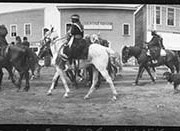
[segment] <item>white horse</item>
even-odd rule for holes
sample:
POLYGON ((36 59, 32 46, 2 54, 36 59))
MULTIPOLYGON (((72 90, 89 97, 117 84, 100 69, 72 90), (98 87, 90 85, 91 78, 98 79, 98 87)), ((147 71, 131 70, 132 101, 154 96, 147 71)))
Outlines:
MULTIPOLYGON (((113 94, 113 100, 116 100, 117 98, 117 92, 115 88, 112 80, 108 73, 107 69, 106 69, 109 59, 110 55, 114 55, 115 52, 111 49, 100 45, 98 44, 92 44, 89 46, 88 53, 88 57, 85 61, 85 59, 80 60, 79 68, 82 69, 86 67, 91 64, 92 64, 96 67, 93 70, 93 79, 92 84, 88 92, 85 96, 84 99, 85 99, 89 98, 90 94, 95 90, 95 86, 98 80, 98 70, 101 74, 109 84, 113 94)), ((61 52, 61 48, 63 44, 63 43, 62 39, 54 39, 57 38, 57 32, 51 30, 46 37, 47 38, 51 39, 50 46, 53 56, 51 65, 52 63, 56 69, 56 71, 53 78, 51 86, 48 91, 48 95, 52 94, 52 90, 54 89, 55 83, 59 75, 63 83, 65 90, 65 92, 64 97, 68 97, 70 90, 68 87, 66 80, 64 76, 64 71, 60 68, 59 64, 56 63, 56 59, 58 58, 59 52, 61 52)))

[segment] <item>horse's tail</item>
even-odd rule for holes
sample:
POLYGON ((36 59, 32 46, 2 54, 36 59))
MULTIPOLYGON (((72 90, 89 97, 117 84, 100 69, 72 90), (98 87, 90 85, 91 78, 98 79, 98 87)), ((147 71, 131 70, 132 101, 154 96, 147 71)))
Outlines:
POLYGON ((115 57, 115 50, 114 52, 111 48, 105 47, 106 49, 106 51, 110 57, 115 57))

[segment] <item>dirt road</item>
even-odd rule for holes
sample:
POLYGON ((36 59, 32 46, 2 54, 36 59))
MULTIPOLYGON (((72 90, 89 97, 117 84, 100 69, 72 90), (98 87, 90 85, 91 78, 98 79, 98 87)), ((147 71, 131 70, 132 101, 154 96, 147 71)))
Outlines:
POLYGON ((145 73, 143 77, 140 81, 140 86, 133 86, 132 83, 134 80, 137 72, 136 68, 132 68, 126 67, 116 79, 114 82, 116 87, 119 94, 116 102, 111 102, 111 97, 112 93, 108 85, 104 81, 99 89, 94 92, 89 100, 85 100, 83 99, 89 88, 82 85, 77 89, 71 87, 71 93, 69 98, 65 99, 63 96, 64 90, 60 81, 57 89, 53 91, 53 96, 47 96, 46 93, 51 83, 51 80, 54 72, 54 68, 43 68, 40 79, 31 81, 31 88, 29 92, 16 92, 16 89, 13 85, 7 78, 7 73, 5 73, 3 81, 3 85, 4 89, 0 93, 0 124, 53 124, 88 125, 135 125, 170 126, 180 126, 180 94, 174 94, 172 85, 168 85, 166 81, 161 78, 164 70, 158 70, 158 76, 156 84, 152 84, 149 76, 145 73))

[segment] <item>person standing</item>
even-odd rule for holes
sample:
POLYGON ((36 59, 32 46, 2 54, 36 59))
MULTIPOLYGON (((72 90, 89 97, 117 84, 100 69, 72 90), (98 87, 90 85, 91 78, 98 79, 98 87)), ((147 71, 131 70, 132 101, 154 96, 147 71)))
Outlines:
POLYGON ((15 41, 15 45, 21 47, 22 45, 22 41, 20 36, 16 36, 15 41))
POLYGON ((30 43, 28 41, 27 37, 23 37, 23 40, 22 45, 29 48, 30 47, 30 43))

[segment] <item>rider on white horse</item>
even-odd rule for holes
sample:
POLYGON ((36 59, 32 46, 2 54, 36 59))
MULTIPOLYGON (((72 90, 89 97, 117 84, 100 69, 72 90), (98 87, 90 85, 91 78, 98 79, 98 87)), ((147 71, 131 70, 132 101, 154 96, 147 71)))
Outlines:
MULTIPOLYGON (((71 16, 71 22, 72 20, 71 26, 69 30, 66 35, 67 35, 67 38, 65 42, 66 48, 68 45, 68 48, 64 49, 63 48, 63 53, 65 53, 61 55, 66 59, 71 59, 73 49, 72 45, 75 40, 81 40, 83 38, 84 34, 84 30, 83 26, 80 21, 80 16, 76 14, 75 14, 71 16)), ((82 43, 80 42, 78 42, 78 45, 82 43)))

